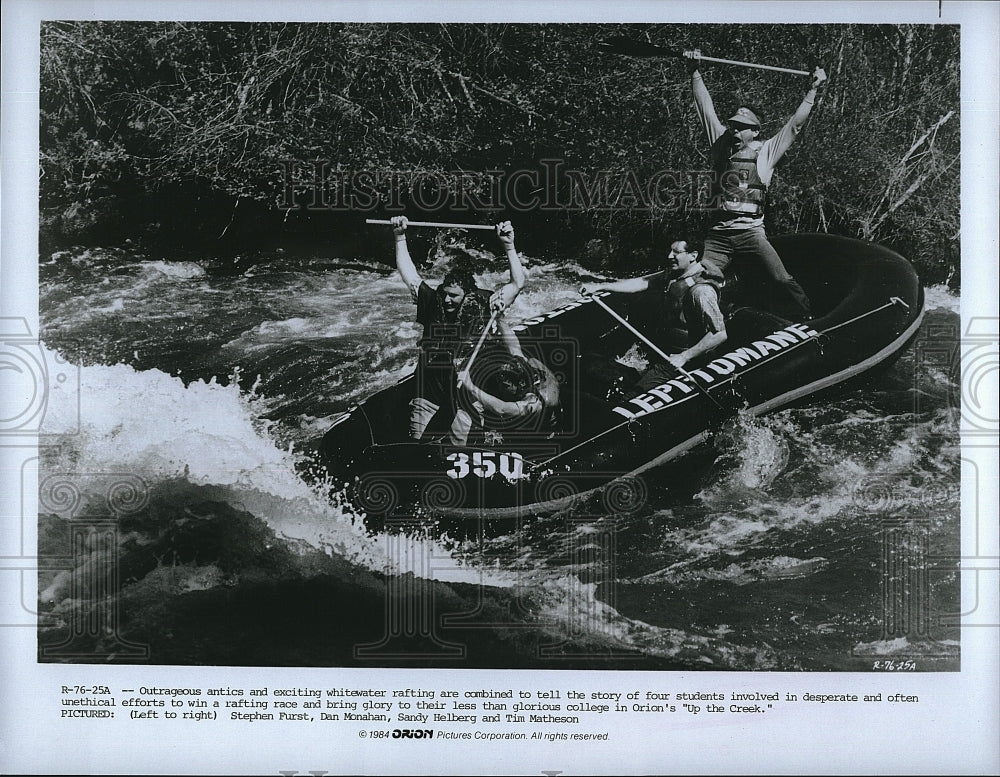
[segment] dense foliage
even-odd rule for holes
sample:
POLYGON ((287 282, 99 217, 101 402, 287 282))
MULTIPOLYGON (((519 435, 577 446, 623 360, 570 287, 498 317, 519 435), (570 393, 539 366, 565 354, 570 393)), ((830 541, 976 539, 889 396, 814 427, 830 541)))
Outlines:
MULTIPOLYGON (((684 63, 673 59, 633 59, 598 52, 594 42, 618 33, 674 48, 700 47, 705 55, 806 69, 822 63, 831 78, 804 132, 784 160, 772 185, 769 231, 827 231, 881 241, 913 258, 929 282, 952 278, 958 267, 959 211, 959 116, 958 27, 943 26, 769 25, 541 25, 47 22, 41 28, 41 200, 44 229, 56 240, 133 236, 158 224, 166 231, 214 241, 258 227, 312 229, 323 214, 289 207, 286 173, 292 160, 296 178, 308 178, 315 160, 327 160, 330 170, 423 172, 540 170, 543 160, 556 160, 592 179, 602 169, 618 182, 626 172, 642 185, 658 170, 704 170, 707 146, 696 120, 684 63)), ((649 225, 662 222, 697 231, 702 215, 686 201, 648 205, 623 192, 616 208, 565 202, 567 181, 558 182, 564 207, 513 214, 511 201, 497 202, 540 240, 577 252, 591 239, 591 257, 607 261, 648 237, 649 225)), ((794 111, 809 85, 806 77, 719 65, 703 70, 720 114, 746 102, 760 112, 768 136, 794 111)), ((341 218, 361 223, 357 209, 341 218)))

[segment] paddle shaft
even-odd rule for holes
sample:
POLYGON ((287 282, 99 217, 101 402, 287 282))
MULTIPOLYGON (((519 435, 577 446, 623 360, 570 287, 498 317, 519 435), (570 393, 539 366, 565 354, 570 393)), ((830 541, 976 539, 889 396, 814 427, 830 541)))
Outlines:
MULTIPOLYGON (((621 36, 617 36, 600 43, 598 47, 609 53, 638 57, 687 58, 684 52, 665 48, 642 41, 636 41, 621 36)), ((694 59, 710 62, 808 76, 810 72, 801 70, 760 64, 702 55, 694 59)))
POLYGON ((687 378, 689 382, 717 407, 721 409, 721 405, 710 395, 707 389, 695 381, 692 375, 682 368, 677 367, 670 362, 667 354, 657 346, 599 298, 595 296, 592 299, 640 340, 649 347, 669 365, 681 375, 687 378))
MULTIPOLYGON (((484 225, 453 223, 407 221, 407 227, 449 228, 495 231, 496 227, 491 225, 484 225)), ((366 224, 383 225, 391 225, 391 221, 387 220, 373 219, 366 219, 366 224)))
POLYGON ((711 62, 772 71, 808 76, 812 74, 808 71, 766 65, 706 56, 701 56, 695 59, 711 62))
POLYGON ((484 328, 472 353, 464 366, 463 371, 467 372, 471 370, 471 367, 479 352, 486 338, 496 319, 501 312, 500 310, 495 310, 484 328))

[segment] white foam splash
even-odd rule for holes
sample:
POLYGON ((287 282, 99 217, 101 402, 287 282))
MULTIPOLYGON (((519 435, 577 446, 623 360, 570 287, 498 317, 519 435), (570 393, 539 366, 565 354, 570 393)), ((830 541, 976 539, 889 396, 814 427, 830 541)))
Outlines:
POLYGON ((140 263, 140 267, 150 270, 170 278, 186 280, 194 278, 199 278, 205 275, 205 271, 203 267, 194 262, 167 262, 160 260, 140 263))
POLYGON ((925 309, 929 311, 937 309, 944 309, 955 313, 959 313, 960 307, 960 296, 953 292, 944 284, 934 285, 936 286, 925 287, 925 309))
MULTIPOLYGON (((374 571, 401 574, 430 575, 438 579, 480 582, 486 572, 472 569, 433 539, 370 537, 347 505, 330 500, 325 490, 308 484, 296 474, 297 456, 280 448, 261 430, 266 426, 255 412, 254 402, 234 381, 225 386, 214 380, 193 382, 185 386, 181 380, 155 369, 140 372, 127 365, 91 365, 79 369, 80 385, 55 384, 50 392, 43 432, 59 436, 61 454, 58 461, 44 465, 68 475, 84 476, 90 473, 129 473, 149 484, 180 477, 197 486, 217 486, 230 504, 262 519, 279 535, 337 555, 374 571)), ((490 576, 490 584, 514 584, 502 575, 490 576)), ((46 348, 46 357, 51 364, 61 356, 46 348)))

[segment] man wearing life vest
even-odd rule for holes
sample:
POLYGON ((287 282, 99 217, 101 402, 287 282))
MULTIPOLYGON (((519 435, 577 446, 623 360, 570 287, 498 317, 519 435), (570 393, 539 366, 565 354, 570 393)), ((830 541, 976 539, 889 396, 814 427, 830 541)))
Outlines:
MULTIPOLYGON (((624 293, 637 293, 650 289, 662 293, 661 321, 668 326, 682 325, 687 331, 688 347, 676 354, 670 354, 668 360, 672 367, 683 369, 688 362, 717 348, 728 340, 725 322, 719 303, 720 282, 698 258, 698 251, 691 241, 683 239, 672 241, 667 258, 667 274, 660 272, 645 276, 608 282, 584 284, 579 291, 583 296, 590 296, 601 291, 624 293)), ((640 379, 637 388, 658 385, 675 376, 675 371, 663 365, 653 365, 640 379)))
POLYGON ((710 161, 713 171, 712 209, 702 257, 707 272, 720 278, 733 260, 755 262, 776 285, 778 292, 773 311, 793 320, 801 320, 810 317, 809 300, 800 285, 787 271, 765 235, 764 218, 768 188, 776 166, 806 122, 812 108, 818 88, 827 78, 824 69, 817 67, 813 73, 813 83, 799 107, 776 136, 760 142, 760 121, 753 111, 743 105, 725 124, 718 118, 710 95, 699 70, 700 50, 683 52, 688 61, 696 110, 711 144, 710 161))

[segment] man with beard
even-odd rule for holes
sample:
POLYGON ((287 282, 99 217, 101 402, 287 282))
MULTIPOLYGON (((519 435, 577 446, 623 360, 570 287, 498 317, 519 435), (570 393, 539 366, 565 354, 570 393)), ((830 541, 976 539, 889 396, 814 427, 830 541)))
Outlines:
POLYGON ((809 301, 801 286, 787 271, 765 234, 764 219, 767 192, 775 167, 803 127, 812 109, 818 87, 828 78, 822 68, 815 69, 811 88, 794 114, 776 135, 760 142, 761 122, 749 107, 741 106, 725 124, 717 117, 712 99, 699 71, 700 50, 684 52, 688 60, 696 110, 711 145, 710 161, 713 171, 712 206, 702 257, 707 268, 712 267, 723 273, 733 260, 758 267, 777 288, 772 312, 793 320, 805 320, 811 316, 809 301))
POLYGON ((478 287, 470 270, 454 265, 435 289, 422 279, 410 257, 406 241, 407 218, 402 215, 391 219, 395 240, 395 256, 397 269, 417 305, 417 321, 424 326, 416 372, 416 393, 410 404, 409 436, 415 440, 423 440, 433 419, 440 414, 449 421, 448 440, 454 444, 464 444, 473 421, 456 403, 456 365, 468 356, 475 341, 489 322, 491 308, 502 310, 508 308, 525 284, 525 274, 514 246, 514 232, 509 220, 498 224, 496 228, 510 265, 510 281, 493 294, 478 287))

